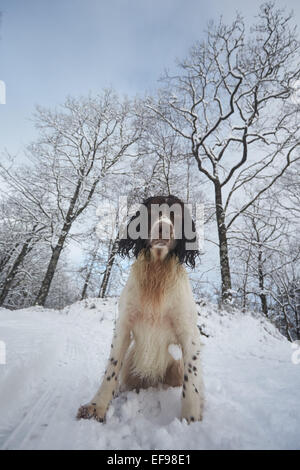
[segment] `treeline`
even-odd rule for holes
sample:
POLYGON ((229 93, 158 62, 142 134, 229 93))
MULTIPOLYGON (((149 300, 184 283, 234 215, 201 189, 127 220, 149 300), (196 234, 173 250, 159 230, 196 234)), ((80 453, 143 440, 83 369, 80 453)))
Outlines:
POLYGON ((116 255, 120 223, 116 209, 122 196, 127 196, 129 206, 150 195, 161 193, 177 195, 188 203, 205 203, 205 250, 209 251, 211 244, 217 248, 215 270, 220 279, 219 285, 207 282, 204 273, 209 270, 203 253, 202 262, 193 277, 195 294, 215 296, 224 304, 234 303, 244 308, 256 308, 275 321, 289 339, 300 339, 299 274, 299 240, 297 236, 300 193, 299 176, 299 104, 298 91, 300 76, 298 64, 299 44, 291 15, 267 2, 261 6, 256 22, 249 31, 239 14, 229 26, 221 22, 210 24, 204 40, 195 44, 172 75, 166 73, 155 95, 132 100, 120 98, 113 90, 105 90, 94 96, 68 99, 56 110, 37 107, 34 118, 40 136, 24 150, 24 164, 17 164, 8 152, 1 154, 0 305, 11 308, 38 305, 60 307, 80 298, 118 293, 126 278, 127 268, 116 255), (100 219, 104 217, 104 207, 110 215, 110 225, 100 237, 96 229, 100 219), (80 247, 80 255, 76 262, 70 263, 75 257, 76 247, 80 247))

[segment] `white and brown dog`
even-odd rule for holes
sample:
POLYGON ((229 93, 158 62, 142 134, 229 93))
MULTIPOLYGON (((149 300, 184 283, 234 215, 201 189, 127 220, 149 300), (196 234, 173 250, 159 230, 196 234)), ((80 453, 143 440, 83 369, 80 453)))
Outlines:
POLYGON ((201 344, 199 330, 197 326, 197 313, 188 276, 183 264, 193 267, 198 253, 197 249, 187 249, 187 241, 195 242, 195 226, 190 214, 181 200, 173 196, 159 196, 146 199, 140 209, 131 219, 127 228, 127 236, 119 241, 119 253, 124 256, 129 256, 131 252, 137 258, 132 266, 127 283, 121 294, 119 305, 119 314, 111 347, 111 353, 102 383, 96 394, 90 402, 80 407, 77 414, 78 418, 95 418, 100 421, 104 421, 109 404, 118 391, 152 387, 160 384, 173 387, 182 386, 182 405, 181 418, 190 422, 202 419, 203 399, 203 388, 200 355, 201 344), (182 358, 175 360, 168 350, 171 344, 180 345, 182 352, 182 358), (193 235, 188 241, 185 229, 192 226, 193 235), (138 236, 134 236, 134 230, 139 229, 138 236))

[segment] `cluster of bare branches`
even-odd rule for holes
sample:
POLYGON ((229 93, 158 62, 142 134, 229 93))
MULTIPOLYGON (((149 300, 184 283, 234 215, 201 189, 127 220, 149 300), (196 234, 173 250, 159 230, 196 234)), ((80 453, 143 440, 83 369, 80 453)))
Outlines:
MULTIPOLYGON (((2 185, 0 207, 0 305, 15 307, 34 304, 60 306, 75 299, 118 293, 127 276, 127 266, 117 255, 120 222, 117 211, 111 211, 110 228, 99 238, 96 228, 99 218, 98 208, 109 202, 117 209, 119 196, 127 196, 128 207, 151 195, 160 193, 177 195, 186 202, 206 204, 205 218, 207 239, 216 245, 219 254, 214 255, 218 271, 212 287, 207 284, 205 289, 213 299, 218 291, 223 303, 234 301, 244 308, 259 308, 267 317, 275 319, 289 339, 299 336, 299 274, 297 267, 299 248, 297 233, 300 195, 299 178, 299 101, 296 89, 300 82, 299 59, 299 43, 292 16, 270 2, 261 6, 255 23, 249 28, 238 13, 230 25, 223 22, 210 23, 204 39, 193 45, 185 59, 178 63, 174 73, 165 72, 156 95, 134 100, 121 99, 111 90, 104 90, 100 95, 68 99, 57 109, 37 108, 34 118, 39 137, 25 150, 26 162, 19 166, 7 152, 1 157, 0 176, 2 185), (77 246, 81 256, 72 265, 68 262, 77 246)), ((216 267, 205 264, 205 252, 202 263, 193 276, 195 292, 199 292, 216 267)))
MULTIPOLYGON (((136 144, 139 136, 139 130, 134 124, 131 104, 125 99, 122 103, 111 90, 107 90, 93 98, 67 99, 61 109, 54 111, 38 108, 35 117, 35 122, 40 134, 39 140, 28 147, 27 153, 30 163, 16 169, 11 167, 9 160, 0 167, 1 174, 11 198, 17 199, 16 204, 22 205, 27 216, 30 215, 32 226, 31 231, 23 246, 23 259, 28 250, 27 245, 32 242, 33 234, 38 231, 41 235, 45 230, 44 241, 48 242, 51 252, 41 284, 34 303, 44 306, 63 249, 72 236, 72 230, 75 224, 85 212, 93 201, 104 178, 136 144)), ((6 286, 2 290, 2 297, 6 295, 6 286)))
POLYGON ((298 268, 300 259, 300 247, 299 240, 297 235, 298 231, 289 210, 283 211, 281 205, 277 203, 277 191, 269 191, 264 194, 264 197, 255 202, 249 210, 244 213, 240 220, 240 224, 235 230, 231 230, 228 237, 231 254, 233 260, 232 267, 233 280, 236 287, 236 304, 240 305, 243 309, 250 308, 261 311, 266 317, 275 321, 289 339, 299 339, 299 299, 295 293, 299 289, 300 273, 298 268))
POLYGON ((150 97, 145 105, 158 119, 168 125, 180 139, 189 146, 189 154, 195 159, 199 171, 209 182, 214 193, 215 215, 217 226, 223 301, 230 300, 232 287, 228 246, 228 231, 242 214, 274 184, 299 157, 299 105, 293 103, 291 97, 294 92, 294 84, 299 80, 300 74, 297 58, 299 47, 295 29, 291 24, 291 16, 275 8, 272 3, 265 3, 260 9, 257 22, 248 33, 242 16, 238 15, 230 26, 226 25, 221 21, 217 24, 211 23, 207 32, 206 39, 194 45, 186 59, 178 64, 178 73, 171 75, 167 72, 163 78, 164 85, 155 98, 150 97), (257 191, 249 200, 243 199, 244 187, 258 182, 257 191))

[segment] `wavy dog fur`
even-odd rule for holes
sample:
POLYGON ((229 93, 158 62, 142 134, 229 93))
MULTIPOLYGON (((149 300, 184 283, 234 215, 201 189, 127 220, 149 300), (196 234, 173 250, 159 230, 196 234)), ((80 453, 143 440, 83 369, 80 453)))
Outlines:
POLYGON ((138 295, 140 304, 145 306, 145 310, 140 314, 143 315, 144 311, 150 310, 153 314, 153 322, 159 321, 161 317, 160 312, 160 308, 168 296, 168 294, 176 284, 179 279, 185 275, 185 271, 181 265, 175 257, 169 257, 162 262, 153 260, 151 258, 148 254, 141 252, 137 260, 132 267, 132 274, 135 278, 138 286, 137 296, 138 295))
MULTIPOLYGON (((186 227, 191 225, 193 233, 196 233, 195 224, 189 212, 182 201, 178 197, 171 195, 168 196, 154 196, 143 200, 142 205, 147 208, 149 215, 151 214, 151 205, 156 204, 161 205, 166 204, 170 207, 175 204, 178 204, 182 209, 182 227, 181 229, 182 237, 176 241, 176 245, 169 255, 177 258, 180 263, 184 263, 194 269, 196 259, 199 255, 199 250, 190 250, 186 248, 187 242, 194 242, 196 238, 196 235, 188 241, 186 237, 186 227)), ((120 240, 118 252, 121 256, 126 257, 134 256, 137 258, 141 251, 149 251, 149 247, 148 240, 140 237, 134 239, 128 235, 128 230, 126 238, 120 240)), ((139 209, 131 218, 128 224, 129 227, 140 215, 141 211, 139 209)))
MULTIPOLYGON (((127 283, 121 294, 119 304, 119 313, 107 368, 99 390, 90 402, 80 407, 78 413, 78 418, 95 418, 100 421, 104 420, 110 402, 118 391, 145 388, 151 386, 182 386, 182 406, 181 417, 189 422, 202 419, 203 399, 203 388, 200 355, 201 346, 200 335, 197 325, 197 312, 188 276, 183 264, 194 266, 198 251, 186 250, 185 239, 175 239, 172 235, 162 244, 152 240, 150 225, 148 238, 126 239, 120 241, 119 252, 124 256, 134 255, 137 259, 133 263, 127 283), (172 343, 180 346, 182 353, 181 359, 176 359, 169 353, 169 347, 172 343)), ((182 201, 173 196, 158 196, 144 200, 149 216, 151 215, 151 204, 166 204, 170 206, 175 202, 183 205, 182 201)), ((182 228, 186 222, 191 223, 190 215, 186 211, 182 211, 182 228)), ((138 213, 130 219, 129 224, 138 217, 138 213)), ((171 218, 166 222, 173 227, 171 218)), ((156 223, 162 223, 160 217, 156 223)))

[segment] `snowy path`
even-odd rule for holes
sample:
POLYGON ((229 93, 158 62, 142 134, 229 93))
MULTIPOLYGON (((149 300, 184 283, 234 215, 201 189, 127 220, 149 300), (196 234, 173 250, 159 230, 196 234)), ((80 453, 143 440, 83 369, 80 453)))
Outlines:
POLYGON ((110 344, 115 314, 115 300, 106 301, 88 301, 86 309, 84 303, 78 303, 61 312, 38 308, 16 311, 0 310, 0 339, 6 343, 7 365, 0 365, 0 449, 189 449, 300 448, 300 364, 296 365, 291 362, 291 345, 268 323, 244 314, 221 316, 211 309, 201 309, 201 322, 211 337, 204 338, 203 357, 206 398, 204 422, 188 425, 179 421, 180 409, 180 389, 154 390, 124 394, 114 400, 109 411, 106 425, 93 421, 76 421, 75 417, 78 406, 88 400, 96 389, 105 367, 110 344))

